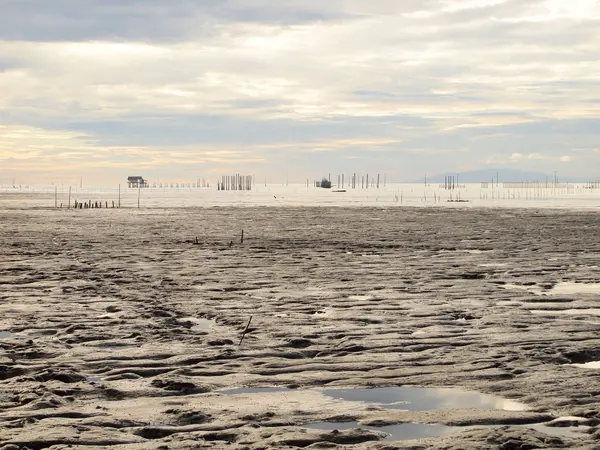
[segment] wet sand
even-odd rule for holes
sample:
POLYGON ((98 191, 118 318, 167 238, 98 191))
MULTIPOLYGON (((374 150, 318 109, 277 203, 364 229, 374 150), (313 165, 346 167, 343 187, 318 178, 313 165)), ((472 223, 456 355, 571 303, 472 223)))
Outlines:
POLYGON ((600 213, 545 210, 399 208, 229 208, 86 210, 4 210, 0 220, 0 448, 109 449, 265 448, 496 449, 567 448, 594 449, 600 434, 600 371, 574 365, 600 360, 600 318, 597 312, 600 293, 591 288, 577 292, 551 291, 558 282, 599 283, 600 213), (386 408, 324 395, 322 389, 378 386, 460 387, 528 405, 526 410, 478 409, 470 406, 418 411, 386 408), (460 428, 457 433, 421 440, 390 442, 373 427, 404 423, 437 424, 460 428), (302 425, 321 422, 357 422, 369 429, 316 430, 302 425), (221 391, 238 387, 277 387, 290 389, 256 394, 226 394, 221 391), (545 433, 540 425, 562 417, 572 418, 551 423, 558 433, 545 433), (238 345, 251 316, 252 320, 242 344, 238 345))

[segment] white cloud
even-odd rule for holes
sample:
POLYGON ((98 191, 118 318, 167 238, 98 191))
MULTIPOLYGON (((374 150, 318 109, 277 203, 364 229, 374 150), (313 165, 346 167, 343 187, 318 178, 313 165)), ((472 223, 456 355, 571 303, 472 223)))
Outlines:
POLYGON ((524 154, 518 153, 514 153, 508 158, 512 162, 518 162, 524 160, 537 160, 548 159, 548 157, 543 155, 539 153, 534 153, 524 154))

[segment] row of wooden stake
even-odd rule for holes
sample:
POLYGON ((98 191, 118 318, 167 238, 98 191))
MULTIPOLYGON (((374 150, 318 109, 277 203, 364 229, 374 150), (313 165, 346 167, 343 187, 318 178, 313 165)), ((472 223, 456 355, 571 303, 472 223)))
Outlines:
MULTIPOLYGON (((103 208, 103 204, 102 201, 97 201, 93 202, 90 200, 87 202, 78 202, 76 199, 73 206, 73 209, 88 209, 103 208)), ((118 195, 118 201, 116 205, 114 200, 111 201, 112 208, 121 208, 121 187, 119 184, 118 195)), ((55 185, 55 208, 59 208, 57 187, 55 185)), ((71 209, 71 187, 69 187, 68 198, 68 209, 71 209)), ((140 208, 140 204, 141 186, 138 189, 138 198, 137 207, 140 208)), ((107 200, 104 203, 104 208, 109 208, 109 204, 107 200)), ((62 208, 64 204, 60 203, 60 208, 62 208)))

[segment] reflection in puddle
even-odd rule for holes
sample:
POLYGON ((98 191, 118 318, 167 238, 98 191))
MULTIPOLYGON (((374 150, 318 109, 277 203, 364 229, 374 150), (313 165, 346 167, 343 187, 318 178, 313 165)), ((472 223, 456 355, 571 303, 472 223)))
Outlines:
MULTIPOLYGON (((454 388, 389 387, 385 388, 329 389, 311 392, 319 392, 328 397, 338 400, 368 403, 387 409, 395 409, 413 411, 425 411, 443 409, 494 409, 512 411, 523 411, 529 408, 525 405, 518 402, 501 398, 486 394, 454 388)), ((304 392, 300 390, 293 390, 283 387, 253 388, 237 388, 220 391, 220 393, 228 395, 273 393, 278 392, 304 392)))
POLYGON ((386 441, 396 441, 418 439, 444 436, 455 432, 461 429, 454 427, 450 427, 442 425, 437 425, 409 423, 379 427, 360 426, 357 422, 338 423, 321 422, 304 425, 305 428, 321 430, 347 430, 357 428, 378 432, 382 432, 387 434, 386 441))
POLYGON ((334 389, 322 391, 325 395, 341 400, 362 402, 376 404, 387 409, 397 409, 413 411, 424 411, 440 409, 459 408, 494 409, 499 409, 513 411, 522 411, 527 409, 526 405, 513 401, 475 392, 449 388, 425 388, 403 387, 393 387, 391 388, 359 389, 334 389))
POLYGON ((0 339, 5 338, 11 337, 9 336, 12 335, 8 332, 0 332, 0 339))
POLYGON ((584 283, 566 282, 562 282, 555 285, 552 290, 552 293, 559 294, 591 293, 600 293, 600 283, 584 283))

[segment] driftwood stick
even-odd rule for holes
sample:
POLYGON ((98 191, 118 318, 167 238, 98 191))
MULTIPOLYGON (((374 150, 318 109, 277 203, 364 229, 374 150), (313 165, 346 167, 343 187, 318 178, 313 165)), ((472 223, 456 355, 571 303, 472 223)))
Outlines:
POLYGON ((244 330, 239 343, 238 346, 242 346, 241 345, 248 330, 250 326, 252 319, 253 316, 250 316, 250 318, 245 329, 244 330))

